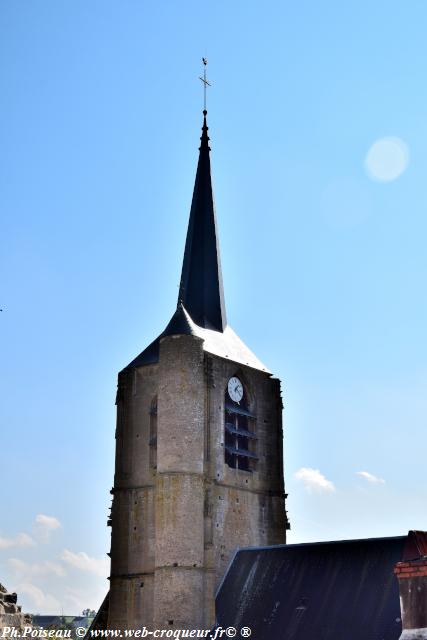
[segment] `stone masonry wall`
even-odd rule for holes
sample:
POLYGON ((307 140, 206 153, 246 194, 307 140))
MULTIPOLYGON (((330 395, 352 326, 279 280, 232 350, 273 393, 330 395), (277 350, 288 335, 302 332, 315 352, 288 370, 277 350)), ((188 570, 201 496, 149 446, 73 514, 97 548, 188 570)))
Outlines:
POLYGON ((32 619, 30 614, 23 614, 21 608, 17 603, 17 593, 9 593, 5 587, 0 583, 0 636, 5 628, 6 627, 14 627, 18 632, 24 630, 24 627, 32 626, 32 619))
POLYGON ((116 468, 113 493, 112 523, 109 627, 118 629, 139 628, 142 620, 148 627, 153 624, 155 524, 154 511, 156 469, 150 466, 150 409, 158 389, 157 379, 158 373, 158 365, 153 365, 136 369, 123 371, 119 376, 117 405, 116 454, 116 468))
POLYGON ((116 469, 113 493, 109 627, 121 629, 147 627, 151 629, 206 628, 215 623, 214 601, 215 591, 237 547, 278 544, 286 541, 286 518, 282 463, 282 408, 279 381, 264 373, 203 352, 203 340, 191 335, 167 336, 161 341, 159 363, 125 371, 119 375, 116 444, 116 469), (259 459, 253 472, 231 469, 224 461, 224 417, 227 382, 234 374, 241 379, 249 398, 250 411, 256 416, 251 426, 257 436, 256 453, 259 459), (153 445, 150 410, 157 397, 157 442, 153 445), (153 465, 152 446, 157 448, 157 468, 153 465))
POLYGON ((203 604, 204 594, 204 428, 205 398, 203 341, 192 336, 172 336, 162 340, 160 345, 158 423, 158 467, 156 493, 156 528, 154 620, 156 628, 199 628, 204 626, 203 604))
POLYGON ((282 544, 286 542, 286 518, 282 460, 283 435, 282 430, 282 405, 280 393, 280 382, 263 372, 206 354, 210 379, 209 398, 209 417, 210 457, 208 466, 207 505, 206 567, 210 577, 210 589, 206 596, 208 607, 237 547, 282 544), (253 472, 233 469, 226 464, 224 458, 224 420, 226 389, 229 378, 236 375, 240 378, 249 397, 249 406, 255 417, 251 427, 257 435, 256 452, 259 459, 253 472))

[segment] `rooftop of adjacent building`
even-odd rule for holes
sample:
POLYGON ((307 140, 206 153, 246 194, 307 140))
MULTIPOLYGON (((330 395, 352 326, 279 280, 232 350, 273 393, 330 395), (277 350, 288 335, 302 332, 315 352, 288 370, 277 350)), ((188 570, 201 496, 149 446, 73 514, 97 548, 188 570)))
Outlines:
POLYGON ((295 640, 324 640, 372 638, 372 640, 398 640, 402 630, 398 582, 394 574, 394 567, 398 562, 424 557, 427 551, 427 532, 411 531, 405 536, 284 545, 238 549, 218 590, 216 601, 218 626, 251 627, 252 636, 260 640, 280 637, 295 640))

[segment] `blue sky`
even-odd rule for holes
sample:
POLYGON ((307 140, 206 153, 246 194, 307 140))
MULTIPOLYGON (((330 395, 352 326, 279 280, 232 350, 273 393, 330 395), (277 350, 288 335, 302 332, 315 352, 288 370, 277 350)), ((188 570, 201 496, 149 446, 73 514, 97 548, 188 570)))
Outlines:
POLYGON ((25 611, 78 614, 85 606, 97 608, 107 588, 109 533, 106 524, 113 474, 116 374, 164 328, 175 306, 202 120, 201 56, 209 58, 208 118, 228 320, 235 330, 283 382, 285 406, 285 476, 289 494, 290 542, 403 534, 410 528, 427 529, 425 466, 427 395, 425 277, 427 138, 425 64, 426 0, 326 2, 181 2, 50 0, 39 2, 3 0, 0 9, 0 84, 2 100, 0 127, 1 287, 0 293, 1 463, 0 581, 18 592, 25 611))

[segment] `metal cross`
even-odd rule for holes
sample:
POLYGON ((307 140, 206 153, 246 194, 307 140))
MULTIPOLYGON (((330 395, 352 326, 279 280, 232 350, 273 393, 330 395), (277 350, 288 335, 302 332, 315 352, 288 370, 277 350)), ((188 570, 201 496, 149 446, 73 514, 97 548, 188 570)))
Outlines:
POLYGON ((204 66, 204 70, 203 77, 199 77, 199 79, 203 82, 204 88, 204 110, 206 110, 206 94, 207 86, 212 86, 209 82, 206 77, 206 70, 207 62, 208 62, 206 58, 202 58, 202 61, 204 66))

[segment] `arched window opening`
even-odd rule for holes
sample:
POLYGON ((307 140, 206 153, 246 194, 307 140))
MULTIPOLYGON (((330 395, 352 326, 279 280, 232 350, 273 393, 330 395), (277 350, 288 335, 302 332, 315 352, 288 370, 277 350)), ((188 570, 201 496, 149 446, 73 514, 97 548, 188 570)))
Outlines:
POLYGON ((151 402, 150 411, 150 423, 149 446, 149 462, 150 468, 155 469, 157 468, 157 396, 155 396, 151 402))
POLYGON ((236 376, 230 379, 225 392, 224 445, 225 462, 231 468, 250 472, 255 470, 257 461, 256 450, 255 417, 250 408, 249 398, 246 388, 236 376))

